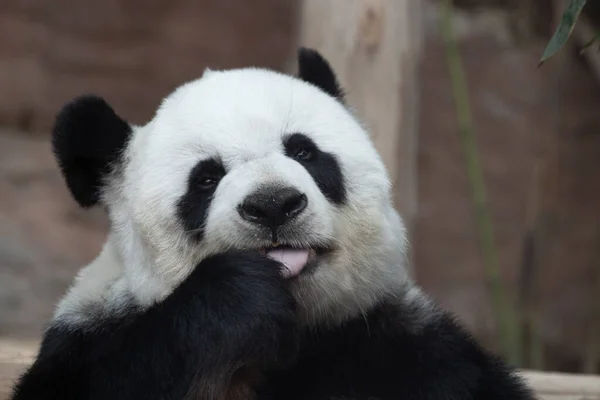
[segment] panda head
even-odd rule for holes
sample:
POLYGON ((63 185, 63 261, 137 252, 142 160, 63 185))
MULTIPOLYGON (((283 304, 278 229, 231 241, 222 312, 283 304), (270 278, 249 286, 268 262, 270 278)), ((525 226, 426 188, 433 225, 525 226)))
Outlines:
POLYGON ((53 139, 54 152, 73 197, 83 208, 101 204, 108 212, 112 228, 101 256, 84 270, 64 302, 73 310, 75 300, 114 302, 115 307, 127 297, 144 306, 165 297, 205 257, 232 249, 255 249, 281 261, 301 311, 301 320, 310 323, 338 321, 364 310, 385 296, 392 295, 406 282, 404 266, 405 235, 402 221, 392 206, 387 172, 365 129, 344 104, 342 91, 328 62, 314 50, 302 49, 298 52, 299 76, 290 76, 258 68, 205 72, 201 78, 183 85, 165 98, 152 120, 144 126, 135 126, 120 118, 103 99, 93 96, 80 97, 65 106, 57 118, 53 139), (102 292, 90 288, 101 286, 102 292))

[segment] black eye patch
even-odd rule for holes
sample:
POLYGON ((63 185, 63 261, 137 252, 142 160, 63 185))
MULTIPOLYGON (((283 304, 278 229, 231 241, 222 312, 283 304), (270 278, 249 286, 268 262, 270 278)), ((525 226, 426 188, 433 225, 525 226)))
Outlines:
POLYGON ((177 213, 182 222, 185 229, 195 240, 202 240, 204 233, 205 223, 213 196, 220 181, 224 177, 226 173, 224 166, 218 159, 213 159, 202 160, 191 170, 188 179, 188 185, 186 193, 182 196, 177 205, 177 213))
POLYGON ((343 204, 346 199, 346 192, 343 175, 337 159, 334 155, 320 150, 311 138, 301 133, 295 133, 284 137, 283 142, 284 150, 286 155, 300 163, 312 177, 315 182, 321 191, 329 200, 335 204, 343 204))

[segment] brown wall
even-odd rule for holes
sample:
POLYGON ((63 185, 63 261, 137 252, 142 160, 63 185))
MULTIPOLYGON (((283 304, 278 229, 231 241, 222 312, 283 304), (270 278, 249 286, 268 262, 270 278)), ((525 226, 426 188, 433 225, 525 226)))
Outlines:
POLYGON ((47 129, 61 103, 83 92, 92 92, 104 96, 120 113, 138 123, 148 119, 162 97, 183 81, 198 77, 208 63, 215 69, 252 64, 281 68, 291 53, 296 1, 252 0, 251 7, 245 2, 230 0, 51 0, 5 0, 0 5, 0 123, 35 130, 47 129))
MULTIPOLYGON (((598 322, 598 315, 593 315, 600 287, 600 207, 600 87, 574 48, 568 45, 560 56, 538 69, 537 64, 546 42, 524 43, 506 41, 504 35, 495 35, 493 28, 463 35, 461 50, 467 78, 479 154, 485 177, 502 277, 512 299, 516 299, 522 275, 522 258, 525 234, 537 216, 542 232, 539 259, 530 288, 544 346, 547 364, 550 368, 579 371, 594 337, 593 324, 598 322), (535 203, 535 166, 538 155, 542 156, 548 167, 535 203)), ((416 235, 413 239, 418 280, 447 307, 458 312, 461 319, 482 336, 493 337, 495 327, 483 266, 472 198, 448 74, 443 41, 436 35, 430 35, 426 42, 421 81, 422 110, 419 149, 419 208, 416 235)))

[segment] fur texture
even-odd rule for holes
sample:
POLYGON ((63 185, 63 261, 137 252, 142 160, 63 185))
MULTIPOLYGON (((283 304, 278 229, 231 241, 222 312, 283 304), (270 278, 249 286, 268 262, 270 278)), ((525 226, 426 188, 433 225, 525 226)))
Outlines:
POLYGON ((37 360, 16 386, 13 399, 199 399, 218 400, 317 399, 530 400, 530 393, 501 361, 486 352, 446 313, 425 296, 410 280, 404 268, 405 234, 401 218, 392 207, 388 174, 365 129, 345 107, 341 88, 327 61, 314 50, 300 49, 298 78, 256 68, 207 72, 199 79, 183 85, 164 100, 153 119, 144 126, 129 126, 103 100, 93 96, 75 100, 61 112, 54 134, 58 159, 75 199, 84 206, 100 203, 108 210, 112 228, 100 256, 82 270, 57 308, 37 360), (258 252, 274 242, 305 249, 319 249, 300 275, 286 279, 281 273, 283 265, 258 252))

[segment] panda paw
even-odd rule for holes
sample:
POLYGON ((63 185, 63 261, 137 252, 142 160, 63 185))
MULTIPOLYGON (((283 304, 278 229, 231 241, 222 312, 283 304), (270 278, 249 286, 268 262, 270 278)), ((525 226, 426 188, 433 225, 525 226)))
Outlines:
POLYGON ((295 358, 298 347, 296 319, 296 303, 288 287, 288 281, 284 278, 281 264, 257 252, 251 251, 230 251, 206 259, 199 264, 184 285, 202 296, 203 306, 209 305, 211 318, 216 318, 227 338, 228 347, 237 349, 233 353, 243 353, 249 362, 271 367, 286 365, 295 358))

